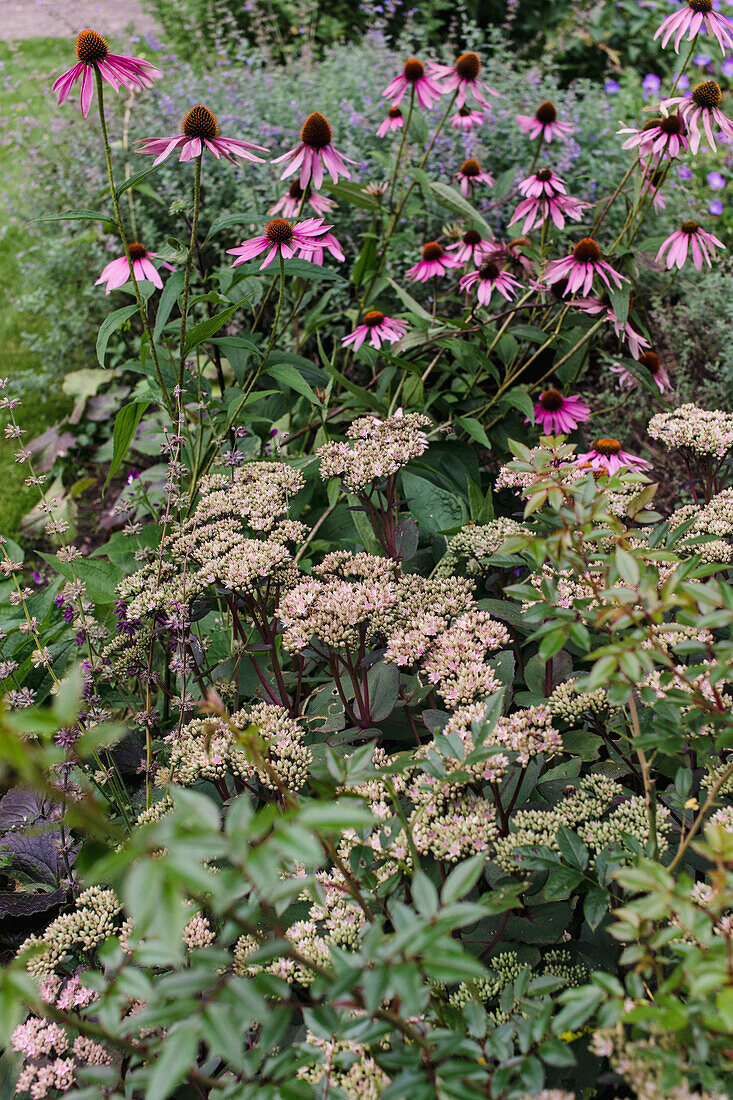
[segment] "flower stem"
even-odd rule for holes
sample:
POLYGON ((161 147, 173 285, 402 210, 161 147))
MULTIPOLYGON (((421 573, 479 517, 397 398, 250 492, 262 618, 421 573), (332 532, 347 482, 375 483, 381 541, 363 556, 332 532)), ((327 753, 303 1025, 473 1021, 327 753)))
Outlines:
POLYGON ((105 153, 109 187, 119 234, 128 263, 135 296, 153 362, 157 380, 161 390, 166 407, 170 415, 174 416, 174 408, 164 383, 145 306, 134 271, 129 245, 122 221, 117 193, 115 188, 111 157, 111 149, 107 131, 104 106, 103 81, 99 70, 95 65, 95 72, 99 118, 105 153))
POLYGON ((195 158, 194 175, 194 200, 190 239, 184 275, 181 315, 180 350, 178 377, 178 386, 182 389, 183 383, 185 360, 185 343, 187 323, 187 315, 190 281, 196 244, 196 238, 199 214, 201 189, 202 152, 195 158))
POLYGON ((230 418, 228 427, 233 424, 233 419, 252 390, 256 381, 264 370, 276 338, 284 294, 285 280, 284 258, 281 251, 279 255, 280 269, 280 283, 279 294, 269 342, 264 355, 250 381, 243 400, 230 418))

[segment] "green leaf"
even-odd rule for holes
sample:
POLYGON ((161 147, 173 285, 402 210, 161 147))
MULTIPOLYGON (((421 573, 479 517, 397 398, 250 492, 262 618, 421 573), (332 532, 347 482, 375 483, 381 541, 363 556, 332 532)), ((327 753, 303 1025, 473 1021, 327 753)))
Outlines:
POLYGON ((73 221, 77 220, 100 221, 110 222, 116 226, 117 224, 114 216, 102 211, 95 211, 87 209, 75 209, 77 210, 66 211, 58 214, 45 216, 38 219, 30 219, 31 223, 34 221, 42 223, 68 220, 73 221))
POLYGON ((106 365, 104 361, 109 340, 113 333, 120 329, 125 322, 138 310, 137 304, 130 304, 112 312, 104 321, 100 327, 97 338, 96 347, 97 360, 102 368, 106 365))
POLYGON ((40 556, 47 562, 62 576, 69 580, 73 580, 75 576, 86 584, 86 595, 96 604, 111 603, 117 601, 116 585, 124 578, 124 572, 117 566, 110 562, 95 558, 80 558, 71 563, 63 561, 53 554, 40 552, 40 556))
POLYGON ((580 837, 564 825, 560 825, 557 834, 557 842, 559 851, 571 866, 581 871, 585 870, 588 865, 589 859, 588 849, 580 837))
POLYGON ((204 243, 208 242, 210 239, 222 230, 229 227, 242 224, 251 224, 255 219, 252 210, 245 212, 233 212, 222 214, 215 218, 210 227, 204 243))
POLYGON ((418 526, 427 531, 435 533, 444 533, 464 525, 468 518, 467 508, 462 498, 455 493, 446 491, 425 478, 403 470, 402 475, 402 486, 404 495, 408 498, 408 507, 418 526))
POLYGON ((127 191, 134 188, 139 183, 157 169, 157 164, 142 170, 129 178, 115 190, 118 198, 127 191))
POLYGON ((430 191, 437 202, 443 207, 466 218, 480 227, 487 237, 492 237, 491 229, 483 218, 473 206, 457 190, 446 184, 438 182, 431 182, 430 191))
POLYGON ((376 267, 378 252, 376 238, 371 234, 369 234, 363 246, 352 271, 352 281, 355 286, 359 286, 364 280, 366 275, 376 267))
POLYGON ((590 928, 594 931, 598 928, 608 910, 610 902, 610 895, 608 891, 600 886, 593 886, 586 895, 584 901, 584 917, 590 928))
POLYGON ((526 390, 520 387, 514 387, 502 396, 502 400, 516 408, 528 418, 531 424, 534 424, 534 408, 532 400, 526 390))
POLYGON ((628 318, 631 285, 628 281, 624 281, 620 287, 613 285, 609 285, 609 296, 612 308, 616 316, 619 325, 624 327, 628 318))
POLYGON ((491 444, 481 423, 476 419, 472 417, 461 417, 455 416, 455 423, 469 434, 470 437, 489 450, 491 449, 491 444))
POLYGON ((118 469, 126 454, 142 417, 148 407, 149 402, 134 402, 126 405, 119 411, 116 417, 113 432, 113 455, 107 478, 104 484, 105 489, 118 469))
POLYGON ((153 1067, 145 1092, 146 1100, 165 1100, 174 1093, 177 1087, 185 1078, 189 1070, 196 1060, 199 1043, 199 1038, 193 1023, 186 1023, 180 1027, 175 1026, 168 1031, 161 1046, 162 1053, 153 1067))
POLYGON ((365 192, 361 186, 351 183, 343 182, 339 183, 326 185, 328 192, 336 198, 352 206, 362 209, 372 210, 379 209, 380 204, 375 197, 365 192))
POLYGON ((494 186, 492 193, 492 197, 495 202, 500 202, 508 196, 513 188, 516 172, 516 168, 509 168, 499 175, 494 186))
POLYGON ((244 298, 238 302, 217 314, 200 322, 187 331, 184 347, 184 355, 188 354, 192 349, 212 336, 220 329, 248 299, 244 298))
POLYGON ((411 295, 392 279, 388 277, 387 281, 404 305, 415 315, 427 321, 432 325, 433 321, 431 314, 424 309, 411 295))
POLYGON ((156 345, 160 342, 163 329, 169 319, 170 315, 179 295, 182 291, 184 282, 184 272, 180 271, 171 274, 165 282, 158 305, 153 336, 153 340, 156 345))
POLYGON ((320 402, 312 388, 292 365, 285 363, 268 363, 266 373, 283 385, 287 386, 305 397, 313 404, 320 405, 320 402))
POLYGON ((424 872, 418 870, 413 877, 411 887, 412 898, 419 913, 424 916, 431 916, 437 913, 439 904, 436 887, 424 872))
POLYGON ((485 854, 480 852, 473 856, 463 860, 454 867, 443 884, 441 892, 441 904, 446 905, 462 898, 474 887, 486 864, 485 854))

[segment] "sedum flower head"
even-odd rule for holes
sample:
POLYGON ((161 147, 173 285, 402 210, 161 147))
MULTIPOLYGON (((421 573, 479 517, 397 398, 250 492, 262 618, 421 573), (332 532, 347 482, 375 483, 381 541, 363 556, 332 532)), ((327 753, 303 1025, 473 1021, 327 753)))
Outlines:
POLYGON ((373 416, 362 417, 353 422, 347 432, 348 442, 331 441, 321 446, 317 452, 321 461, 320 469, 323 480, 339 477, 349 491, 357 493, 374 481, 393 476, 412 459, 422 454, 428 447, 427 437, 423 429, 431 424, 430 418, 417 413, 398 413, 383 421, 373 416))
POLYGON ((733 447, 733 415, 720 410, 707 410, 688 402, 672 412, 657 413, 649 422, 648 432, 651 437, 663 443, 668 449, 683 448, 699 456, 713 456, 721 458, 733 447))

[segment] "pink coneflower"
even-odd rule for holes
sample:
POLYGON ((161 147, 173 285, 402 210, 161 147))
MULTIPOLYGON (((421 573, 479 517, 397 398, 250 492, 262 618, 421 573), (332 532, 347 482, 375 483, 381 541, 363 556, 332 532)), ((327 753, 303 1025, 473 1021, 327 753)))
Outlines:
POLYGON ((318 266, 323 266, 324 252, 326 250, 339 261, 343 261, 345 257, 340 245, 336 238, 330 231, 314 240, 314 247, 312 251, 306 258, 318 266))
POLYGON ((493 291, 497 290, 507 301, 511 301, 520 285, 516 278, 497 264, 493 258, 488 258, 482 263, 480 268, 462 277, 459 284, 462 291, 469 291, 472 287, 477 286, 477 299, 481 305, 489 306, 493 291))
POLYGON ((543 280, 550 285, 564 279, 568 280, 562 296, 581 291, 586 296, 590 293, 595 275, 610 289, 611 281, 619 288, 624 280, 602 257, 600 248, 592 238, 583 238, 575 247, 571 254, 550 263, 543 280))
POLYGON ((733 124, 719 108, 722 97, 721 89, 713 79, 696 84, 691 91, 684 96, 680 96, 665 100, 662 106, 663 110, 679 103, 679 111, 687 126, 690 136, 689 144, 693 155, 697 154, 703 134, 706 138, 711 151, 717 151, 713 130, 714 126, 718 128, 729 138, 733 138, 733 124))
POLYGON ((699 224, 691 219, 684 222, 680 229, 665 240, 658 251, 656 259, 660 261, 666 252, 666 266, 669 270, 676 265, 678 269, 682 268, 687 259, 689 249, 691 249, 694 267, 701 272, 704 260, 711 268, 716 247, 725 248, 724 244, 715 236, 703 230, 699 224))
POLYGON ((482 171, 480 164, 475 158, 467 158, 462 164, 455 177, 460 183, 461 193, 465 199, 470 197, 476 184, 480 182, 485 183, 489 186, 493 186, 495 181, 493 177, 487 172, 482 171))
POLYGON ((611 477, 624 466, 640 469, 652 466, 650 462, 623 450, 619 440, 612 438, 598 438, 592 444, 592 450, 576 457, 576 465, 587 466, 591 469, 604 471, 611 477))
POLYGON ((339 177, 350 178, 350 174, 344 162, 356 163, 338 152, 332 144, 332 129, 326 117, 318 112, 313 112, 306 119, 301 129, 301 143, 273 160, 273 165, 284 161, 288 163, 280 178, 284 179, 292 175, 300 168, 299 184, 304 188, 312 180, 314 188, 319 188, 324 180, 324 167, 335 184, 339 177))
POLYGON ((403 127, 405 122, 401 109, 393 106, 389 108, 387 115, 376 131, 378 137, 384 137, 390 131, 394 131, 403 127))
POLYGON ((534 408, 535 421, 540 424, 543 434, 547 435, 561 433, 567 433, 575 430, 580 422, 588 420, 590 416, 590 407, 576 395, 566 396, 556 389, 550 389, 545 391, 540 395, 538 404, 534 408))
POLYGON ((422 259, 406 272, 406 277, 413 281, 427 282, 430 278, 446 275, 450 269, 461 266, 455 258, 447 254, 441 245, 433 240, 425 244, 422 249, 422 259))
POLYGON ((52 91, 57 93, 59 106, 63 103, 75 83, 81 78, 80 104, 83 117, 87 117, 91 106, 95 82, 94 74, 97 69, 103 80, 111 86, 116 93, 123 86, 130 92, 147 87, 163 75, 160 69, 142 59, 110 54, 107 41, 95 31, 88 29, 78 35, 75 46, 75 53, 78 60, 77 64, 57 78, 52 87, 52 91))
POLYGON ((677 157, 681 151, 687 151, 689 144, 685 123, 678 111, 667 116, 660 116, 650 119, 641 128, 623 127, 618 133, 632 135, 622 143, 623 150, 638 146, 642 158, 666 154, 670 157, 677 157))
MULTIPOLYGON (((140 243, 134 242, 129 245, 130 258, 133 262, 133 270, 136 281, 150 281, 156 288, 161 289, 163 285, 159 273, 150 259, 158 254, 149 251, 140 243)), ((104 268, 99 278, 94 285, 99 285, 106 282, 106 294, 125 285, 130 280, 130 267, 127 256, 123 255, 109 262, 104 268)))
POLYGON ((410 326, 403 320, 386 317, 381 311, 373 310, 365 314, 362 322, 353 332, 342 339, 342 346, 354 345, 354 352, 358 350, 368 337, 370 346, 380 349, 382 341, 393 343, 402 338, 410 326))
POLYGON ((694 40, 703 27, 716 39, 724 55, 728 48, 733 49, 733 38, 727 18, 713 10, 713 0, 688 0, 687 5, 665 19, 654 35, 655 40, 663 34, 661 46, 665 48, 673 33, 675 37, 674 46, 675 52, 679 53, 679 46, 687 33, 688 42, 694 40))
MULTIPOLYGON (((609 302, 593 297, 575 298, 572 304, 589 315, 598 315, 605 312, 607 320, 613 324, 615 332, 619 340, 625 340, 628 344, 631 357, 637 360, 643 351, 650 348, 649 342, 634 329, 628 320, 622 325, 609 302)), ((632 309, 633 293, 631 293, 629 309, 632 309)))
POLYGON ((495 248, 494 242, 487 241, 475 229, 468 229, 460 240, 448 246, 447 251, 455 252, 455 258, 459 264, 464 265, 472 261, 479 267, 486 253, 495 248))
POLYGON ((414 88, 416 98, 420 106, 426 109, 432 107, 434 101, 438 100, 445 90, 443 86, 426 73, 424 64, 418 59, 413 57, 408 59, 404 65, 402 74, 392 80, 382 94, 383 97, 388 98, 392 101, 392 106, 398 106, 408 89, 414 88))
POLYGON ((450 123, 452 128, 469 131, 482 124, 484 120, 484 115, 480 112, 463 105, 454 115, 450 116, 450 123))
POLYGON ((537 109, 534 116, 517 115, 516 120, 520 130, 534 139, 541 137, 548 143, 557 138, 564 140, 573 132, 573 126, 569 123, 558 121, 556 106, 548 100, 541 103, 537 109))
MULTIPOLYGON (((638 357, 638 362, 649 370, 660 393, 670 392, 673 388, 670 378, 659 357, 655 352, 650 350, 638 357)), ((617 375, 619 385, 623 388, 632 389, 638 386, 638 379, 621 364, 611 366, 611 371, 617 375)))
POLYGON ((325 216, 335 209, 337 204, 332 200, 320 193, 315 191, 308 184, 303 190, 297 180, 292 180, 285 194, 266 212, 271 216, 279 214, 291 219, 299 214, 304 201, 320 216, 325 216))
POLYGON ((263 159, 255 155, 252 151, 267 152, 267 149, 246 141, 221 137, 218 123, 214 114, 205 105, 197 104, 190 109, 183 120, 180 134, 158 138, 143 139, 137 142, 140 147, 138 151, 143 154, 156 155, 154 166, 162 162, 178 147, 182 150, 178 161, 187 162, 196 158, 206 149, 218 159, 222 157, 232 162, 237 158, 263 163, 263 159))
POLYGON ((520 182, 518 189, 526 198, 519 203, 509 225, 525 218, 522 233, 528 233, 536 224, 540 225, 550 217, 558 228, 564 228, 566 217, 576 221, 580 221, 586 205, 578 200, 567 196, 564 181, 548 168, 542 168, 520 182))
POLYGON ((226 251, 238 257, 231 266, 235 267, 267 251, 267 255, 259 270, 267 267, 278 253, 284 258, 290 258, 300 253, 305 260, 311 259, 312 253, 320 247, 319 239, 333 227, 324 223, 322 219, 308 219, 294 225, 285 219, 275 218, 269 222, 263 235, 243 241, 239 246, 226 251))
POLYGON ((489 102, 485 94, 496 96, 500 94, 478 79, 482 66, 480 58, 475 52, 469 51, 459 56, 453 66, 430 62, 431 74, 444 82, 443 87, 446 92, 456 91, 456 103, 459 108, 464 106, 468 91, 472 93, 476 103, 483 108, 489 108, 489 102))

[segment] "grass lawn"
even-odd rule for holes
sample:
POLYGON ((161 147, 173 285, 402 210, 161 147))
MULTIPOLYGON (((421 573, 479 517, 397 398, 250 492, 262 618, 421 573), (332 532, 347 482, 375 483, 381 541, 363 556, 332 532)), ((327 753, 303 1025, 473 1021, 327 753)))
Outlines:
MULTIPOLYGON (((53 79, 73 62, 73 53, 66 39, 41 38, 13 44, 0 43, 0 63, 5 81, 2 116, 0 121, 0 178, 3 182, 3 190, 10 198, 20 185, 22 172, 13 141, 13 118, 33 113, 38 123, 36 135, 40 142, 52 112, 58 109, 49 89, 53 79)), ((31 332, 46 322, 44 318, 21 313, 12 302, 22 279, 20 257, 32 241, 23 225, 9 220, 7 202, 1 201, 0 206, 0 344, 2 351, 1 375, 14 379, 21 372, 33 370, 39 362, 23 344, 22 332, 31 332)), ((27 469, 14 461, 17 442, 5 440, 0 434, 0 534, 14 536, 22 516, 37 502, 37 491, 23 486, 27 469)), ((28 431, 27 439, 37 436, 69 409, 69 402, 65 395, 58 393, 43 394, 36 392, 18 411, 18 420, 28 431)))

